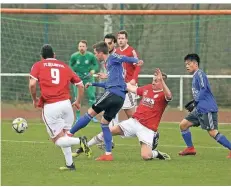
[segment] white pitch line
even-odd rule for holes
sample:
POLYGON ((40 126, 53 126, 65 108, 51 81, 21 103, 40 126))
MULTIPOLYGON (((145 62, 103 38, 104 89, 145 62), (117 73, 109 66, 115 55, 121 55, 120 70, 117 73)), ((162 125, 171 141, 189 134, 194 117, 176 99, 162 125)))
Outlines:
MULTIPOLYGON (((162 125, 160 125, 159 129, 162 130, 162 129, 165 130, 179 130, 179 132, 180 132, 179 128, 175 127, 177 128, 166 127, 162 127, 162 125)), ((89 125, 83 129, 90 128, 99 128, 101 129, 100 125, 96 124, 94 125, 89 125)), ((30 126, 45 126, 45 124, 38 123, 38 124, 36 123, 32 123, 34 124, 30 126)), ((231 129, 227 129, 219 128, 220 131, 229 132, 231 132, 231 129)), ((197 130, 203 130, 199 127, 192 127, 192 129, 197 130)))
MULTIPOLYGON (((52 142, 35 141, 28 141, 12 140, 8 140, 4 139, 6 140, 1 140, 1 142, 19 143, 24 143, 39 144, 51 144, 52 142)), ((196 146, 196 148, 209 149, 226 149, 223 147, 207 146, 196 146)), ((185 145, 162 145, 162 144, 158 146, 163 147, 170 147, 181 148, 185 148, 185 145)), ((116 146, 122 146, 133 147, 137 147, 140 145, 136 144, 138 145, 133 144, 135 145, 127 144, 116 144, 116 146)))

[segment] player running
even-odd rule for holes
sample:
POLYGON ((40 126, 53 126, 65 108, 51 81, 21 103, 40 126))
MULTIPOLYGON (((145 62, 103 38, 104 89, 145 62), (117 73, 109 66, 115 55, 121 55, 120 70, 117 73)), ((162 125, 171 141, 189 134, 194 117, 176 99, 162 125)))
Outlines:
POLYGON ((108 125, 118 112, 122 106, 124 102, 126 91, 126 84, 124 80, 122 71, 123 71, 122 63, 125 61, 128 63, 135 63, 138 65, 142 65, 143 61, 131 57, 121 56, 115 53, 108 55, 108 45, 104 42, 99 42, 93 46, 95 55, 99 61, 106 61, 108 76, 107 82, 95 83, 91 83, 105 88, 105 93, 100 97, 98 101, 89 108, 87 113, 77 121, 77 122, 67 134, 72 137, 74 133, 83 128, 89 123, 92 118, 103 111, 105 111, 101 120, 101 126, 105 141, 106 153, 95 160, 113 160, 111 151, 112 147, 112 136, 108 125))
MULTIPOLYGON (((145 160, 149 160, 155 158, 166 160, 171 159, 169 155, 153 149, 157 147, 159 135, 157 131, 158 131, 159 124, 163 113, 168 103, 168 102, 172 100, 172 96, 171 92, 165 83, 166 78, 167 80, 167 74, 161 73, 160 69, 156 69, 154 77, 152 83, 138 88, 130 83, 127 83, 127 87, 128 91, 135 93, 143 97, 139 104, 136 111, 131 118, 120 123, 110 128, 112 135, 120 135, 126 137, 137 137, 141 145, 141 157, 145 160)), ((92 146, 99 143, 103 142, 103 132, 94 137, 88 142, 88 146, 92 146)), ((75 157, 82 153, 84 149, 80 148, 73 154, 71 154, 75 157)), ((84 86, 87 87, 91 85, 91 83, 88 83, 84 86)))
POLYGON ((65 135, 65 132, 70 129, 74 121, 74 115, 72 107, 70 100, 70 95, 69 86, 70 82, 78 87, 79 92, 76 101, 72 104, 78 109, 80 109, 80 102, 83 96, 84 91, 84 87, 82 82, 80 78, 63 62, 56 59, 53 50, 51 46, 45 43, 41 50, 41 60, 37 62, 32 66, 30 74, 29 87, 30 92, 32 97, 34 107, 42 107, 42 117, 44 122, 46 126, 47 131, 52 141, 53 142, 62 149, 66 162, 66 167, 60 167, 60 170, 75 170, 75 166, 73 162, 71 147, 73 145, 80 144, 83 149, 84 150, 88 149, 86 137, 79 138, 69 137, 65 135), (41 93, 40 100, 36 96, 36 89, 37 81, 39 85, 41 93))
POLYGON ((231 144, 229 140, 222 134, 218 130, 218 122, 217 115, 218 109, 217 104, 211 90, 209 82, 206 74, 199 68, 200 60, 199 56, 196 54, 188 54, 184 59, 186 68, 189 73, 193 74, 192 87, 192 92, 194 101, 185 108, 190 111, 189 115, 182 120, 179 126, 180 126, 182 136, 187 146, 187 148, 180 152, 179 151, 179 155, 183 156, 190 155, 195 155, 196 151, 192 142, 191 132, 190 132, 189 128, 193 126, 201 126, 202 129, 207 130, 210 136, 216 140, 219 143, 230 150, 230 152, 227 158, 231 158, 231 144), (195 104, 195 109, 194 107, 195 104))

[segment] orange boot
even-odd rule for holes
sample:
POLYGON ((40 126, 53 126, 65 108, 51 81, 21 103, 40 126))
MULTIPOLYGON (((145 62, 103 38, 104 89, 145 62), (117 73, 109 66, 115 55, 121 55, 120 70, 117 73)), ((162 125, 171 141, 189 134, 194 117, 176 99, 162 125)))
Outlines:
POLYGON ((192 155, 196 155, 196 151, 194 147, 188 147, 182 151, 179 152, 179 155, 183 156, 192 155))
POLYGON ((113 158, 112 154, 107 155, 105 154, 102 155, 94 160, 98 161, 113 161, 113 158))

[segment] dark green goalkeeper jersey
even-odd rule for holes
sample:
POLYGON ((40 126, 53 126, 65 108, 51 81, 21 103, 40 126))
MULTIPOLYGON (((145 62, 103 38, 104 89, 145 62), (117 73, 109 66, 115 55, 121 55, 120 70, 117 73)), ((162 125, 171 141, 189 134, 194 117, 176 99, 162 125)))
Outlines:
POLYGON ((72 54, 69 62, 69 66, 71 67, 73 71, 77 73, 77 74, 82 80, 87 78, 87 76, 91 70, 95 70, 93 71, 98 72, 99 66, 96 58, 92 52, 86 51, 85 54, 81 54, 80 52, 76 52, 72 54))

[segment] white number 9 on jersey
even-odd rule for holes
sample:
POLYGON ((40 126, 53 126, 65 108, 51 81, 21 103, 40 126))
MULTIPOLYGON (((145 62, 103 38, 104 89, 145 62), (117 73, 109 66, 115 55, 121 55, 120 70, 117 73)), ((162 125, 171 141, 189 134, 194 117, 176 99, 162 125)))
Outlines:
POLYGON ((60 80, 60 73, 59 69, 53 68, 51 68, 51 72, 52 82, 54 84, 59 84, 60 80))

